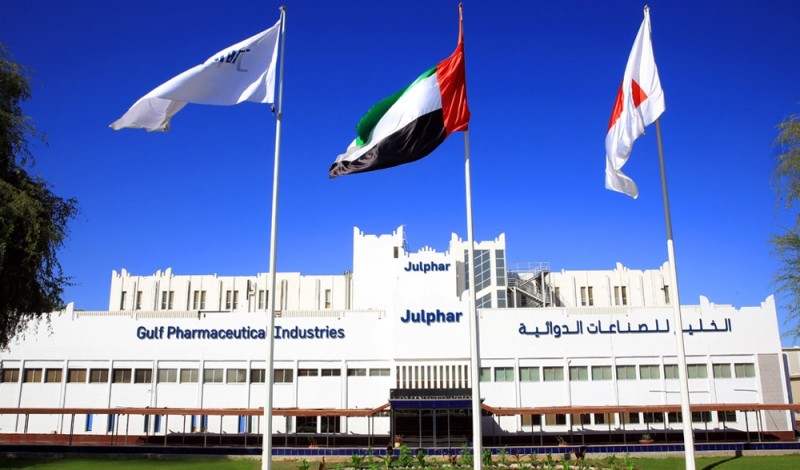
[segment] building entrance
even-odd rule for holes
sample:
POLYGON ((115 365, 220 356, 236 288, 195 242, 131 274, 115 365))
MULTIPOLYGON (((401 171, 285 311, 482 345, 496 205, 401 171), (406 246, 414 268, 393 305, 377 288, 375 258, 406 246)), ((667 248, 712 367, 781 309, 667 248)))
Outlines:
POLYGON ((395 438, 399 436, 402 443, 410 447, 436 447, 459 448, 469 441, 472 434, 471 389, 392 389, 390 393, 391 415, 391 433, 395 438))

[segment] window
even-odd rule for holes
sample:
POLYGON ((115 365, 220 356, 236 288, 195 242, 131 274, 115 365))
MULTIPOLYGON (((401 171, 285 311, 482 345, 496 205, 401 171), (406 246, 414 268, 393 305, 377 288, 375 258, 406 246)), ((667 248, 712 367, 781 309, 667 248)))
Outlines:
POLYGON ((665 379, 678 379, 679 377, 678 366, 676 365, 664 365, 664 373, 665 379))
POLYGON ((588 286, 584 286, 580 288, 581 296, 581 306, 593 306, 593 289, 591 286, 587 287, 588 286))
POLYGON ((693 412, 691 413, 692 417, 692 422, 703 422, 703 423, 712 421, 711 420, 711 412, 709 411, 704 411, 700 412, 693 412))
POLYGON ((640 373, 640 379, 645 380, 660 379, 660 366, 656 365, 639 365, 640 373))
POLYGON ((298 369, 298 377, 303 377, 316 376, 320 375, 318 369, 304 368, 302 369, 298 369))
POLYGON ((706 364, 687 364, 687 375, 688 379, 692 379, 707 378, 707 368, 706 364))
POLYGON ((505 290, 501 289, 496 291, 497 299, 497 307, 500 308, 506 308, 507 306, 507 294, 505 290))
POLYGON ((595 413, 594 416, 594 424, 598 425, 599 424, 608 424, 612 423, 611 416, 611 414, 607 413, 595 413))
POLYGON ((664 413, 658 412, 644 412, 643 415, 643 423, 664 423, 664 413))
POLYGON ((491 302, 491 293, 487 293, 476 300, 476 308, 490 308, 492 307, 491 302))
POLYGON ((125 309, 127 293, 126 291, 122 291, 121 294, 119 310, 123 310, 125 309))
POLYGON ((525 382, 538 382, 540 379, 540 372, 539 367, 520 367, 519 369, 520 381, 525 382))
MULTIPOLYGON (((320 372, 321 376, 333 377, 336 376, 341 376, 341 369, 335 368, 323 368, 320 372)), ((348 376, 350 373, 350 369, 348 369, 348 376)), ((360 375, 366 375, 366 373, 362 374, 360 375)), ((365 369, 362 370, 366 371, 365 369)))
POLYGON ((161 415, 154 415, 153 418, 153 423, 154 421, 153 428, 153 432, 158 434, 161 430, 161 415))
POLYGON ((521 419, 522 417, 521 424, 524 426, 532 426, 536 425, 541 426, 541 415, 522 415, 521 419))
POLYGON ((664 294, 665 304, 669 305, 670 303, 670 297, 669 286, 667 285, 666 284, 663 288, 664 294))
POLYGON ((620 417, 623 424, 637 424, 640 422, 640 418, 639 413, 620 413, 620 417))
POLYGON ((331 290, 327 288, 324 292, 324 308, 326 309, 330 309, 331 307, 331 290))
POLYGON ((347 371, 347 375, 351 377, 354 376, 366 376, 366 368, 348 368, 347 371))
POLYGON ((514 382, 514 367, 496 367, 494 375, 495 382, 514 382))
POLYGON ((754 364, 750 363, 739 363, 735 364, 734 363, 735 378, 751 378, 755 377, 755 371, 754 364))
POLYGON ((588 366, 570 366, 569 369, 570 381, 588 381, 588 366))
POLYGON ((89 374, 89 383, 108 383, 109 379, 109 373, 108 369, 90 369, 89 374))
POLYGON ((247 369, 226 369, 226 383, 247 383, 247 369))
POLYGON ((369 375, 372 376, 390 376, 390 369, 388 368, 370 368, 369 371, 369 375))
POLYGON ((615 305, 619 306, 623 306, 628 304, 627 295, 627 286, 614 286, 614 291, 615 305))
POLYGON ((717 411, 717 418, 719 422, 727 423, 732 422, 737 422, 736 411, 730 410, 732 411, 717 411))
POLYGON ((316 416, 296 416, 296 433, 317 433, 317 422, 318 420, 316 416))
POLYGON ((38 383, 42 382, 42 369, 25 369, 24 372, 23 382, 31 382, 38 383))
POLYGON ((612 371, 611 366, 592 366, 591 370, 592 372, 592 381, 608 380, 612 380, 612 371))
POLYGON ((135 305, 135 309, 137 310, 141 310, 141 305, 142 291, 138 291, 136 292, 135 305))
POLYGON ((85 426, 85 432, 89 432, 92 430, 93 420, 93 414, 88 414, 86 415, 85 426))
POLYGON ((561 300, 560 287, 555 287, 554 290, 554 305, 557 306, 562 306, 561 300))
POLYGON ((160 383, 176 383, 178 380, 178 370, 173 368, 167 369, 158 369, 157 381, 160 383))
POLYGON ((136 369, 134 376, 134 383, 142 384, 151 383, 152 381, 152 369, 136 369))
POLYGON ((195 290, 193 293, 193 303, 192 310, 204 310, 206 307, 206 290, 195 290))
POLYGON ((86 369, 68 369, 67 382, 70 383, 86 383, 86 373, 87 373, 86 369))
POLYGON ((480 382, 490 382, 491 380, 491 368, 487 367, 481 367, 479 371, 479 376, 480 382))
POLYGON ((143 424, 143 431, 145 434, 149 434, 149 427, 150 419, 150 415, 144 415, 143 424))
POLYGON ((161 310, 173 310, 174 291, 162 291, 161 296, 161 310))
MULTIPOLYGON (((496 271, 497 285, 500 287, 504 287, 506 284, 506 276, 505 263, 504 250, 500 249, 495 250, 496 265, 496 271)), ((505 296, 505 290, 502 290, 497 293, 502 292, 505 296)), ((505 305, 502 305, 501 308, 505 307, 505 305)))
POLYGON ((636 367, 633 365, 623 365, 621 366, 616 366, 616 370, 617 380, 636 380, 636 367))
POLYGON ((106 432, 110 433, 114 432, 115 428, 116 418, 116 414, 110 414, 108 415, 107 416, 107 421, 106 432))
POLYGON ((731 369, 730 364, 712 364, 712 370, 714 378, 731 378, 731 369))
POLYGON ((61 383, 62 379, 62 369, 46 369, 45 374, 45 383, 61 383))
POLYGON ((558 381, 564 381, 563 367, 543 367, 544 379, 545 382, 558 381))
POLYGON ((668 412, 667 415, 667 419, 669 423, 678 423, 682 422, 682 413, 680 412, 668 412))
POLYGON ((227 289, 226 293, 225 310, 236 310, 238 306, 238 291, 228 290, 227 289))
POLYGON ((199 379, 199 374, 198 369, 180 369, 180 383, 197 383, 199 379))
POLYGON ((474 263, 469 263, 468 251, 466 249, 464 255, 465 265, 465 285, 468 290, 469 288, 470 270, 474 264, 475 268, 474 274, 476 287, 475 292, 477 292, 489 286, 491 282, 491 258, 489 250, 474 250, 474 263))
POLYGON ((204 383, 223 383, 223 369, 219 368, 215 368, 213 369, 204 369, 204 377, 203 379, 204 383))
POLYGON ((545 414, 545 424, 550 425, 567 425, 566 419, 566 415, 562 414, 545 414))
POLYGON ((131 369, 115 369, 111 374, 111 382, 121 384, 130 384, 133 377, 131 369))
POLYGON ((274 369, 274 383, 293 383, 293 369, 274 369))
POLYGON ((336 416, 325 416, 321 418, 321 424, 320 433, 340 433, 340 418, 336 416))
POLYGON ((266 383, 266 369, 251 369, 250 374, 250 383, 266 383))
POLYGON ((262 289, 263 290, 258 290, 258 294, 257 307, 258 310, 264 310, 266 305, 265 296, 266 291, 262 289))
POLYGON ((577 426, 590 425, 591 423, 591 414, 570 414, 571 425, 577 426))

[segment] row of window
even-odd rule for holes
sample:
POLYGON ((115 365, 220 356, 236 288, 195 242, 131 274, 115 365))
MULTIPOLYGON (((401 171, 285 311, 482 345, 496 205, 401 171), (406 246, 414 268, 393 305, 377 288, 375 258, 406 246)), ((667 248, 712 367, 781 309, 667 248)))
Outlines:
MULTIPOLYGON (((615 306, 625 306, 629 304, 628 299, 628 293, 627 286, 614 286, 613 289, 615 306)), ((580 289, 580 296, 581 306, 594 306, 593 286, 582 286, 580 289)), ((664 286, 662 289, 664 293, 664 299, 666 305, 670 304, 669 286, 664 286)), ((555 295, 557 299, 560 299, 560 290, 557 286, 555 289, 555 295)))
MULTIPOLYGON (((572 425, 611 425, 634 424, 682 423, 682 412, 645 412, 641 413, 609 413, 577 414, 566 415, 562 414, 522 415, 522 426, 540 425, 544 424, 549 426, 558 425, 567 425, 567 417, 569 416, 572 425)), ((717 421, 721 423, 735 423, 737 419, 736 411, 716 411, 717 421)), ((691 412, 692 423, 705 423, 712 422, 712 412, 708 411, 691 412)))
MULTIPOLYGON (((341 433, 340 419, 335 417, 300 416, 295 418, 296 433, 317 433, 317 424, 319 420, 319 433, 341 433)), ((146 434, 153 433, 160 433, 162 429, 162 415, 144 415, 142 422, 142 432, 146 434)), ((209 428, 209 422, 208 415, 190 415, 190 432, 206 432, 209 428)), ((238 417, 238 433, 249 433, 254 431, 259 417, 242 415, 238 417)), ((117 414, 108 414, 106 420, 105 430, 109 433, 116 432, 117 414)), ((85 414, 84 431, 91 432, 94 426, 95 414, 85 414)))
MULTIPOLYGON (((206 310, 206 290, 194 290, 192 294, 192 310, 206 310)), ((174 306, 174 291, 160 291, 160 304, 161 310, 173 310, 174 306)), ((227 290, 225 294, 225 310, 235 310, 238 306, 239 292, 237 291, 227 290)), ((134 291, 134 310, 142 310, 142 291, 134 291)), ((260 290, 258 298, 259 309, 263 309, 266 302, 266 294, 264 290, 260 290)), ((120 310, 125 310, 127 301, 127 291, 122 291, 120 299, 120 310)))
MULTIPOLYGON (((523 426, 542 426, 543 423, 549 426, 567 425, 568 415, 572 426, 595 425, 651 424, 682 423, 682 412, 645 412, 643 413, 610 413, 576 414, 567 415, 563 414, 529 415, 521 415, 521 422, 523 426)), ((318 433, 318 424, 320 433, 341 433, 340 424, 341 420, 337 417, 299 416, 295 418, 295 428, 297 433, 318 433)), ((153 432, 157 433, 161 432, 162 415, 145 415, 143 422, 143 433, 153 432)), ((191 432, 203 432, 208 430, 208 415, 192 415, 190 422, 191 432)), ((716 411, 716 418, 719 423, 737 423, 737 411, 716 411)), ((239 416, 238 432, 252 432, 254 427, 254 417, 239 416)), ((712 412, 708 411, 691 413, 692 423, 707 423, 712 422, 712 412)), ((106 432, 115 432, 116 414, 107 415, 106 432)), ((93 430, 94 414, 87 414, 84 429, 87 433, 93 430)))
MULTIPOLYGON (((531 366, 520 366, 519 371, 519 381, 524 382, 541 382, 564 381, 564 366, 545 367, 531 366)), ((616 380, 652 380, 661 378, 662 365, 620 365, 615 367, 616 380)), ((601 366, 568 366, 569 381, 586 381, 590 380, 595 381, 613 380, 612 373, 612 366, 605 365, 601 366)), ((711 368, 714 378, 755 378, 755 367, 753 363, 714 363, 711 368)), ((511 367, 485 367, 480 369, 480 382, 515 382, 515 369, 511 367)), ((708 378, 708 368, 706 364, 687 364, 687 378, 692 379, 699 379, 708 378)), ((678 379, 678 365, 665 364, 663 368, 663 375, 665 379, 678 379)))
MULTIPOLYGON (((99 369, 68 368, 66 377, 68 383, 108 383, 110 378, 111 383, 151 383, 153 378, 153 369, 133 369, 129 368, 99 369)), ((208 368, 202 370, 203 383, 261 383, 265 383, 266 369, 249 369, 250 376, 248 380, 248 369, 240 368, 208 368)), ((198 369, 158 368, 156 378, 158 383, 197 383, 200 378, 198 369)), ((22 374, 22 381, 26 383, 62 383, 63 369, 25 368, 22 374)), ((297 371, 298 377, 341 376, 343 369, 333 368, 302 368, 297 371)), ((347 368, 347 376, 389 376, 391 371, 387 368, 347 368)), ((292 383, 294 379, 294 369, 274 369, 274 383, 292 383)), ((17 383, 20 379, 20 368, 5 368, 0 374, 0 382, 17 383)))
MULTIPOLYGON (((205 310, 207 290, 193 290, 191 298, 191 310, 205 310)), ((239 305, 239 291, 233 290, 226 290, 225 295, 224 310, 236 310, 239 305)), ((161 310, 173 310, 174 306, 174 291, 160 291, 160 301, 161 310)), ((269 300, 269 291, 263 290, 258 290, 257 297, 257 310, 265 310, 269 300)), ((324 309, 330 309, 332 305, 331 299, 332 295, 331 289, 324 290, 324 309)), ((135 291, 135 310, 141 310, 142 291, 135 291)), ((127 291, 122 291, 120 299, 120 310, 126 310, 127 295, 127 291)))
MULTIPOLYGON (((112 383, 150 383, 152 379, 152 369, 112 369, 109 375, 109 369, 85 369, 69 368, 67 372, 67 383, 108 383, 110 376, 112 383)), ((23 370, 22 381, 26 383, 61 383, 64 369, 51 369, 29 368, 23 370)), ((20 378, 20 370, 15 368, 4 369, 0 375, 0 382, 18 382, 20 378)))

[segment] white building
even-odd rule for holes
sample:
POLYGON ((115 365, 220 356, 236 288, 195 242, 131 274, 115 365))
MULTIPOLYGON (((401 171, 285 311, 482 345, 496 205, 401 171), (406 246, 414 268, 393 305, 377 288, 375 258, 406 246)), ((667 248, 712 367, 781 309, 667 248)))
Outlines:
MULTIPOLYGON (((125 423, 131 433, 164 435, 206 429, 228 433, 257 432, 259 418, 242 416, 237 421, 204 416, 201 409, 256 409, 263 406, 265 391, 265 348, 270 276, 175 275, 168 269, 146 277, 112 272, 109 311, 93 312, 72 309, 53 315, 51 327, 32 329, 0 356, 0 433, 49 433, 110 434, 120 425, 111 408, 183 408, 196 410, 184 420, 137 416, 125 423), (13 414, 19 408, 106 409, 106 414, 84 412, 72 420, 57 414, 13 414)), ((353 271, 338 275, 278 274, 276 299, 274 408, 307 412, 286 416, 276 412, 273 430, 278 434, 405 435, 441 442, 447 428, 452 436, 469 437, 469 334, 466 242, 453 235, 447 253, 426 248, 410 253, 401 227, 389 235, 370 235, 354 230, 353 271), (368 418, 348 412, 328 419, 324 410, 373 410, 368 418)), ((676 345, 667 266, 640 272, 618 265, 611 271, 551 271, 544 262, 510 270, 506 260, 504 234, 494 240, 475 243, 475 269, 480 326, 481 394, 487 413, 483 420, 483 435, 526 436, 580 432, 585 434, 651 430, 680 433, 676 345)), ((754 307, 718 306, 701 297, 699 305, 682 305, 691 404, 707 406, 693 415, 696 429, 730 432, 758 430, 788 437, 793 431, 788 391, 773 297, 754 307)))

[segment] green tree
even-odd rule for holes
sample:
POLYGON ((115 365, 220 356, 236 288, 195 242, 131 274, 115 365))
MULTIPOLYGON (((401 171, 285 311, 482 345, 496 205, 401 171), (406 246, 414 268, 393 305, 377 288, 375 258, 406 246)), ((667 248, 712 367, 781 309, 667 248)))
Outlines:
POLYGON ((21 103, 31 97, 29 79, 26 69, 15 62, 4 45, 0 42, 0 348, 6 348, 14 336, 20 332, 32 321, 62 307, 63 290, 69 283, 69 278, 64 275, 57 257, 58 249, 62 246, 67 234, 67 222, 77 214, 76 200, 62 199, 54 194, 43 179, 26 171, 34 165, 34 159, 29 147, 29 139, 40 138, 30 118, 23 113, 21 103))
MULTIPOLYGON (((794 227, 787 228, 783 234, 773 235, 771 242, 781 265, 775 276, 778 291, 785 296, 786 301, 784 305, 788 312, 786 322, 789 327, 787 334, 796 338, 800 337, 800 212, 795 217, 794 227)), ((779 150, 773 174, 773 183, 778 196, 779 205, 788 211, 796 210, 800 202, 800 116, 794 114, 777 125, 779 133, 774 143, 779 150)))

